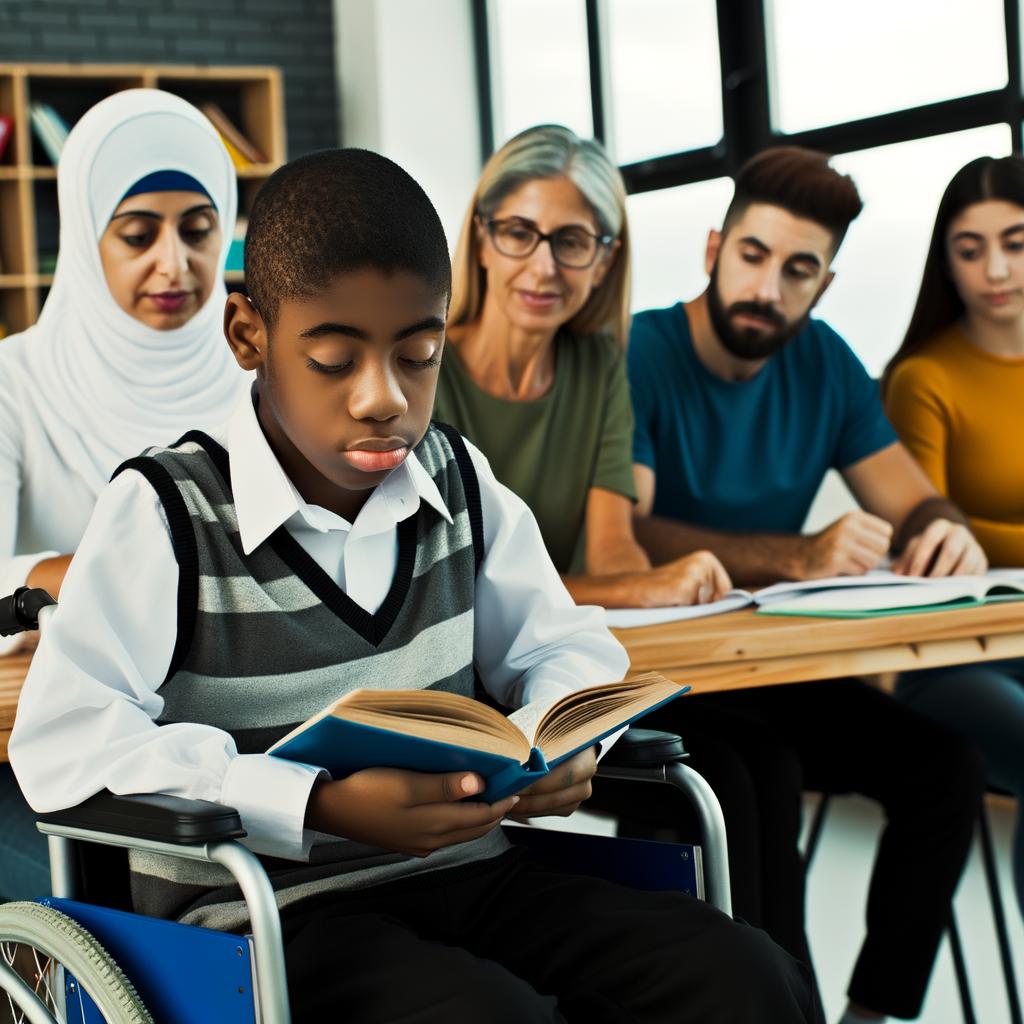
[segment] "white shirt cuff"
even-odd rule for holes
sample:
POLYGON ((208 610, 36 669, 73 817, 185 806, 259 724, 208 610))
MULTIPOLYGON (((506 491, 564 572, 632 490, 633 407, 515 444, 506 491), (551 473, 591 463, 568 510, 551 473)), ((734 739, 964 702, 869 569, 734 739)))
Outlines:
POLYGON ((329 778, 328 774, 319 768, 263 754, 237 755, 232 759, 225 776, 221 794, 221 802, 238 810, 242 823, 248 834, 244 844, 255 852, 293 860, 307 860, 314 834, 304 828, 306 808, 313 785, 319 778, 329 778))
MULTIPOLYGON (((39 562, 59 555, 58 551, 46 551, 42 552, 20 555, 7 560, 0 575, 0 598, 10 595, 18 588, 26 585, 27 577, 39 562)), ((26 638, 26 633, 19 633, 9 637, 0 637, 0 656, 14 653, 22 646, 26 638)))

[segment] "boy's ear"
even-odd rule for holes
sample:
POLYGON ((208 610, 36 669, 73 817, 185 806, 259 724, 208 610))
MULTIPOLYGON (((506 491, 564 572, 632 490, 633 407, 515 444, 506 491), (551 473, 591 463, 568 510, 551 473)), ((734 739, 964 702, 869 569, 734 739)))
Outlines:
POLYGON ((265 365, 268 345, 268 333, 262 317, 245 295, 239 292, 230 292, 227 298, 224 313, 224 334, 238 364, 243 370, 259 370, 265 365))

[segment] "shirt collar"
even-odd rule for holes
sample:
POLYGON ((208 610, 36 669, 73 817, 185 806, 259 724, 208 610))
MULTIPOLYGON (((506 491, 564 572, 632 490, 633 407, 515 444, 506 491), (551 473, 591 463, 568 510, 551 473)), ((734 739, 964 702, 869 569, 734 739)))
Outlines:
POLYGON ((426 502, 451 524, 452 517, 433 479, 418 461, 414 452, 379 485, 352 523, 323 508, 305 502, 272 451, 259 424, 252 396, 246 393, 228 424, 227 437, 231 480, 242 549, 248 555, 283 524, 297 514, 313 529, 322 532, 334 529, 350 530, 357 529, 366 534, 383 532, 415 513, 421 500, 426 502))

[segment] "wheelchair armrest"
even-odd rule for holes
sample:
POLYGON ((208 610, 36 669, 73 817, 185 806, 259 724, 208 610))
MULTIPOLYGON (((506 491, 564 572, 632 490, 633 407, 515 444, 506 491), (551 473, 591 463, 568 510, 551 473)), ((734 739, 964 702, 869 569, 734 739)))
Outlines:
POLYGON ((246 833, 235 809, 211 801, 186 799, 161 794, 117 795, 104 791, 71 808, 37 815, 38 820, 54 826, 79 829, 179 845, 196 845, 244 837, 246 833))
POLYGON ((676 734, 660 731, 631 727, 618 739, 606 756, 599 763, 599 774, 601 768, 654 768, 683 760, 687 755, 681 738, 676 734))

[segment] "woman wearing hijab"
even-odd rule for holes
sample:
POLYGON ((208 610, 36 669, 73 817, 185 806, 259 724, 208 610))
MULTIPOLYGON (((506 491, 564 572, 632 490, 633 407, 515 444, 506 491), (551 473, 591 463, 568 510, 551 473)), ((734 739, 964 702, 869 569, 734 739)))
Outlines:
MULTIPOLYGON (((248 384, 221 338, 220 323, 224 302, 223 272, 235 220, 237 192, 233 164, 210 123, 188 103, 165 92, 139 89, 117 93, 91 108, 70 133, 59 165, 60 250, 53 284, 37 324, 0 346, 0 596, 24 585, 42 586, 56 595, 99 493, 117 466, 149 445, 171 443, 190 428, 212 429, 225 420, 248 384)), ((6 763, 0 770, 0 897, 22 898, 48 891, 46 845, 6 763)))

